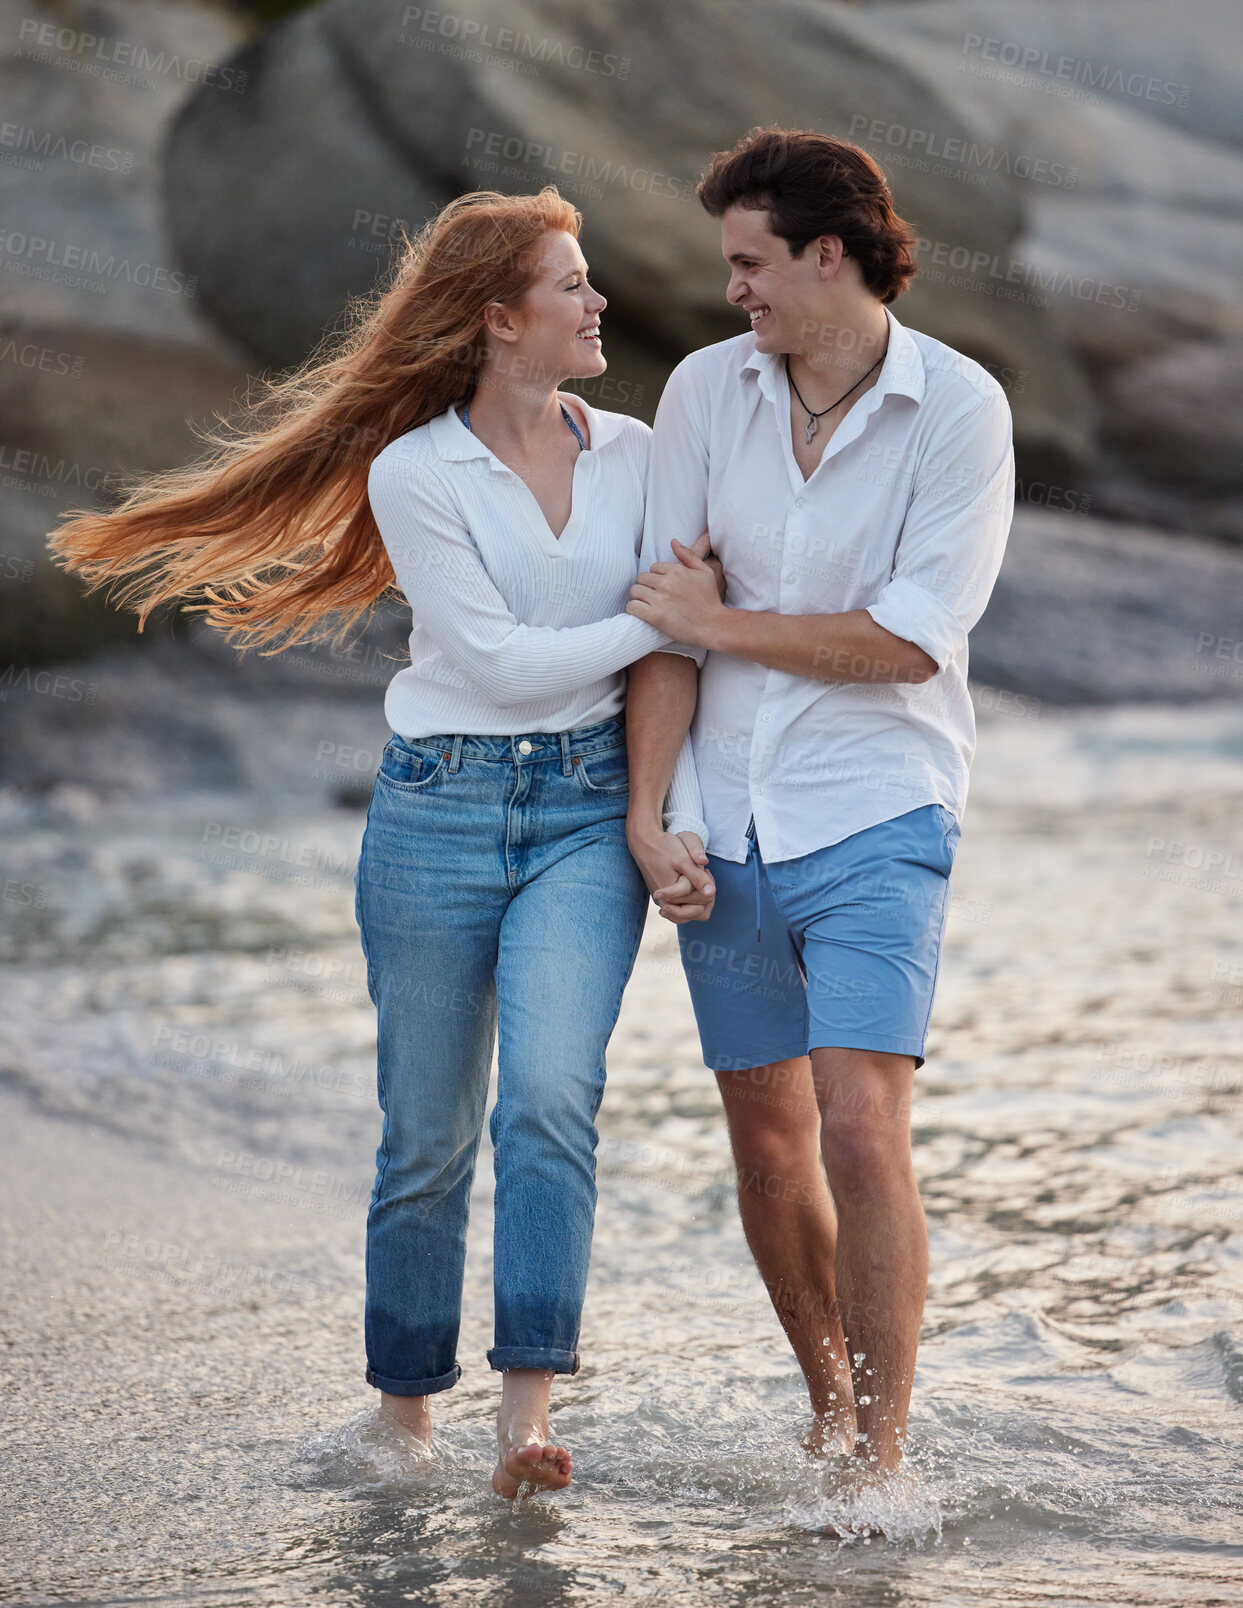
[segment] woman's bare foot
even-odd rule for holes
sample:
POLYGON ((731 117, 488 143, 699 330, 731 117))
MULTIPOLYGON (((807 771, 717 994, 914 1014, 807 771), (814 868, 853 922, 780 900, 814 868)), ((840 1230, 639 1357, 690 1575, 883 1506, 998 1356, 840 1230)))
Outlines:
POLYGON ((497 1466, 492 1477, 493 1490, 498 1494, 512 1500, 518 1496, 523 1485, 528 1484, 534 1489, 562 1489, 571 1481, 571 1455, 566 1449, 555 1444, 536 1438, 521 1444, 501 1445, 497 1466))
POLYGON ((391 1395, 382 1392, 380 1409, 382 1416, 404 1428, 430 1448, 432 1428, 427 1396, 418 1397, 391 1395))
POLYGON ((549 1440, 548 1408, 553 1372, 533 1369, 514 1369, 503 1372, 502 1400, 498 1420, 498 1462, 492 1478, 493 1490, 512 1501, 525 1485, 533 1490, 565 1488, 571 1480, 571 1457, 567 1449, 549 1440))

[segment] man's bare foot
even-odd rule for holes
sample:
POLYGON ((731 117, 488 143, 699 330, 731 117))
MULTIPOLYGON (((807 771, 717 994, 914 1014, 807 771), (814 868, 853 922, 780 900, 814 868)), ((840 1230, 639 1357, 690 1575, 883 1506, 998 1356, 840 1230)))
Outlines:
POLYGON ((380 1410, 383 1417, 405 1429, 430 1449, 432 1428, 427 1396, 416 1397, 392 1395, 381 1392, 380 1410))
POLYGON ((817 1413, 802 1443, 803 1449, 813 1458, 824 1459, 831 1455, 848 1455, 854 1451, 856 1430, 852 1423, 844 1424, 836 1414, 821 1414, 817 1413))
POLYGON ((523 1443, 512 1443, 507 1447, 502 1444, 497 1466, 492 1477, 493 1488, 496 1493, 511 1500, 518 1497, 523 1486, 528 1484, 533 1490, 565 1488, 571 1481, 571 1456, 567 1449, 552 1443, 533 1440, 523 1443))
POLYGON ((812 1394, 813 1423, 803 1442, 803 1448, 810 1456, 821 1459, 831 1455, 850 1455, 855 1449, 858 1428, 852 1387, 847 1374, 846 1378, 829 1379, 812 1394), (838 1389, 828 1389, 829 1383, 835 1383, 838 1389))
POLYGON ((849 1506, 866 1500, 869 1493, 883 1488, 887 1472, 870 1461, 862 1441, 855 1453, 843 1461, 834 1477, 832 1491, 834 1497, 845 1500, 848 1505, 846 1514, 819 1526, 820 1533, 835 1539, 845 1540, 879 1536, 885 1534, 879 1521, 860 1514, 850 1514, 849 1506))
POLYGON ((837 1523, 826 1521, 818 1526, 818 1533, 833 1539, 842 1540, 880 1536, 884 1533, 880 1525, 871 1520, 861 1520, 848 1523, 844 1521, 837 1523))

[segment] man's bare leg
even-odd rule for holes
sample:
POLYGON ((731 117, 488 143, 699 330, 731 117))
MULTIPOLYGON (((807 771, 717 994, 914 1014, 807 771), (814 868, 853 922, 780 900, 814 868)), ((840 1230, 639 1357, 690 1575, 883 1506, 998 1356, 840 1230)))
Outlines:
POLYGON ((862 1353, 863 1361, 855 1367, 854 1388, 859 1440, 855 1453, 874 1467, 891 1472, 901 1461, 928 1275, 928 1232, 910 1150, 910 1108, 914 1069, 913 1057, 850 1049, 818 1048, 811 1051, 814 1084, 820 1109, 822 1155, 838 1217, 835 1276, 843 1323, 852 1356, 862 1353))
POLYGON ((809 1058, 805 1056, 742 1071, 717 1073, 737 1171, 740 1214, 745 1235, 778 1316, 804 1373, 817 1423, 808 1447, 818 1451, 833 1441, 849 1452, 855 1443, 855 1415, 848 1360, 834 1289, 837 1221, 820 1159, 820 1117, 809 1058))
POLYGON ((571 1456, 567 1449, 549 1440, 548 1410, 553 1372, 533 1369, 518 1369, 503 1371, 502 1401, 498 1419, 498 1462, 492 1478, 493 1490, 510 1500, 516 1497, 522 1484, 528 1482, 533 1488, 560 1489, 569 1484, 571 1477, 571 1456))

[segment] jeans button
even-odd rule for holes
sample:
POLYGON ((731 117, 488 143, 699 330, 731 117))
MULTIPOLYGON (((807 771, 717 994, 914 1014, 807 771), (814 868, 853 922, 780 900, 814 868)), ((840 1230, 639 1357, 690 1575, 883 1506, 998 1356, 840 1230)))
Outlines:
POLYGON ((518 751, 524 755, 529 754, 532 750, 532 745, 529 740, 523 739, 518 745, 518 751))

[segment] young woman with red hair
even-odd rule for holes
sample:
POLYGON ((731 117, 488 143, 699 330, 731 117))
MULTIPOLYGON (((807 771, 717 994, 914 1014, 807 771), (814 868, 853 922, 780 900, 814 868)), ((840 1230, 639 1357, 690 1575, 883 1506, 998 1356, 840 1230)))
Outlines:
POLYGON ((391 729, 369 808, 356 882, 356 909, 378 1021, 378 1093, 384 1116, 366 1238, 366 1374, 387 1413, 430 1446, 429 1397, 454 1385, 469 1199, 497 1033, 500 1085, 490 1124, 496 1168, 494 1369, 503 1372, 495 1491, 568 1484, 571 1455, 549 1437, 548 1408, 553 1374, 577 1372, 579 1325, 595 1210, 595 1117, 604 1087, 606 1051, 644 927, 649 887, 669 920, 702 919, 712 905, 698 787, 688 739, 664 808, 666 835, 639 867, 627 847, 626 666, 672 640, 626 611, 642 536, 650 429, 638 419, 596 409, 557 386, 604 372, 598 320, 606 301, 588 282, 577 211, 549 186, 533 197, 474 191, 450 203, 409 242, 388 289, 352 306, 347 329, 290 376, 266 385, 245 426, 209 436, 215 450, 206 460, 136 482, 112 511, 76 511, 51 539, 55 556, 94 585, 112 581, 143 622, 156 605, 182 598, 237 645, 279 651, 298 642, 341 638, 397 586, 412 609, 411 662, 392 678, 384 706, 391 729))

